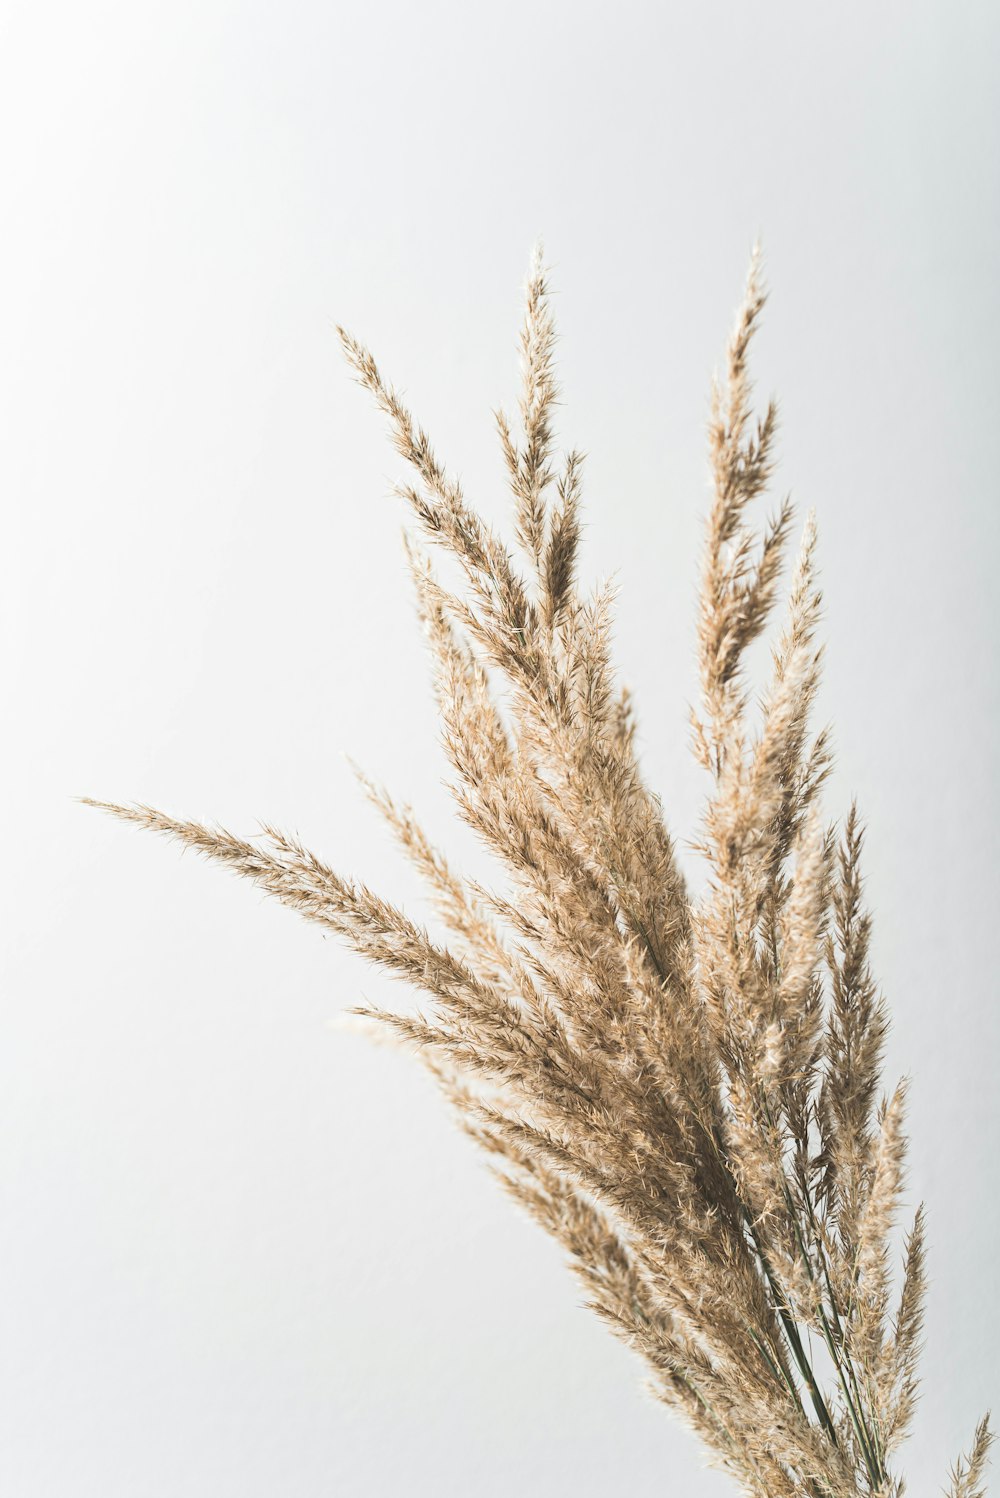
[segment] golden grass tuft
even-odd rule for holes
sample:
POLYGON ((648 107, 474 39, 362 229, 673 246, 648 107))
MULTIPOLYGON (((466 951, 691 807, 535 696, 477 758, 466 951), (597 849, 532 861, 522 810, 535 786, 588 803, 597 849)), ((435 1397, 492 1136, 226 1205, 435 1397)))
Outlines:
MULTIPOLYGON (((827 733, 809 727, 821 666, 815 523, 807 520, 765 683, 750 684, 745 653, 774 617, 794 519, 787 500, 763 526, 752 517, 774 468, 775 405, 753 414, 748 357, 765 300, 756 253, 711 409, 709 444, 713 489, 702 567, 697 647, 702 702, 693 722, 695 751, 710 780, 698 845, 708 867, 705 893, 691 897, 657 798, 644 782, 633 744, 631 706, 611 664, 609 597, 582 591, 577 575, 582 456, 555 452, 554 323, 540 251, 528 271, 519 427, 495 415, 513 502, 517 555, 473 509, 366 348, 341 329, 342 346, 355 375, 387 417, 395 446, 414 476, 398 487, 413 516, 408 555, 431 656, 457 810, 495 856, 507 879, 506 893, 473 886, 434 848, 410 812, 361 777, 368 794, 425 880, 450 937, 443 946, 396 908, 271 827, 253 842, 143 806, 92 805, 176 839, 247 877, 425 995, 426 1014, 366 1011, 417 1050, 511 1195, 563 1246, 594 1310, 645 1360, 653 1392, 697 1430, 715 1460, 754 1498, 838 1498, 903 1492, 891 1460, 914 1412, 925 1286, 923 1210, 918 1211, 906 1243, 902 1287, 894 1298, 891 1247, 905 1177, 904 1086, 879 1101, 887 1013, 868 966, 870 922, 861 891, 862 825, 853 807, 841 832, 823 822, 819 797, 831 764, 827 733), (454 593, 438 581, 420 539, 458 560, 466 588, 454 593), (825 1348, 823 1373, 810 1350, 825 1348)), ((981 1498, 990 1431, 985 1419, 951 1477, 950 1498, 981 1498)))

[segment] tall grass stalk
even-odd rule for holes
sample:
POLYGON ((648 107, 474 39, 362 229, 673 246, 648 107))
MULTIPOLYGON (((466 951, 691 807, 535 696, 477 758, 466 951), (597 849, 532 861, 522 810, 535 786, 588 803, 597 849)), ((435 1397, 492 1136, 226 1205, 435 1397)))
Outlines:
MULTIPOLYGON (((751 681, 746 654, 777 613, 795 518, 786 500, 764 522, 754 518, 773 474, 776 406, 753 411, 748 358, 765 300, 756 254, 713 398, 708 432, 712 489, 702 564, 697 637, 700 705, 692 721, 693 746, 709 784, 696 845, 707 867, 703 893, 688 890, 658 796, 647 786, 636 754, 631 703, 612 667, 609 592, 583 590, 577 575, 583 457, 556 451, 555 331, 540 252, 527 277, 519 421, 495 417, 514 510, 511 546, 474 509, 364 345, 340 331, 348 364, 381 410, 410 476, 397 487, 412 519, 407 555, 431 657, 456 810, 494 855, 503 880, 486 889, 453 870, 408 809, 362 777, 363 787, 426 882, 447 938, 439 941, 400 910, 271 826, 253 841, 146 807, 99 804, 119 818, 175 838, 254 882, 424 994, 425 1012, 358 1010, 415 1049, 512 1197, 562 1244, 595 1312, 644 1359, 653 1393, 689 1422, 716 1461, 754 1498, 850 1498, 903 1492, 893 1457, 914 1415, 926 1285, 924 1211, 918 1209, 907 1234, 898 1288, 891 1260, 904 1183, 905 1085, 880 1096, 887 1009, 869 967, 870 920, 861 891, 862 822, 853 806, 839 829, 825 821, 819 801, 831 764, 828 732, 810 727, 821 668, 815 522, 806 519, 764 681, 751 681), (425 545, 457 560, 464 583, 457 591, 438 580, 425 545), (819 1370, 809 1349, 819 1343, 827 1361, 819 1370)), ((986 1419, 950 1477, 950 1498, 981 1498, 990 1433, 986 1419)))

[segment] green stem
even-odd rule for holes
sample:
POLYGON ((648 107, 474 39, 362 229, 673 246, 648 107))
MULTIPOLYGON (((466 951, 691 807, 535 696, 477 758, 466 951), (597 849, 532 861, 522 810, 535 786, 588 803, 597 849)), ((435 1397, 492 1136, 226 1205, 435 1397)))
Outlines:
MULTIPOLYGON (((840 1350, 832 1334, 820 1292, 817 1301, 825 1342, 835 1366, 853 1428, 857 1437, 865 1465, 874 1487, 878 1488, 884 1475, 874 1452, 873 1445, 862 1416, 860 1397, 857 1409, 849 1389, 841 1361, 840 1350)), ((796 1240, 810 1283, 817 1284, 810 1254, 803 1239, 801 1227, 782 1162, 780 1168, 783 1196, 794 1230, 796 1240)), ((774 1125, 766 1099, 762 1099, 763 1110, 769 1126, 773 1129, 774 1125)), ((805 1190, 804 1195, 811 1213, 811 1199, 805 1190)))
POLYGON ((808 1389, 818 1420, 836 1448, 839 1444, 835 1427, 800 1338, 797 1325, 790 1313, 787 1300, 754 1227, 751 1214, 744 1204, 745 1219, 770 1288, 776 1309, 793 1355, 808 1389))
MULTIPOLYGON (((787 1302, 757 1235, 750 1210, 742 1198, 725 1149, 714 1125, 711 1129, 701 1120, 702 1127, 711 1145, 714 1155, 733 1186, 734 1198, 770 1287, 772 1300, 790 1349, 809 1390, 818 1417, 829 1433, 835 1446, 837 1443, 836 1432, 803 1349, 794 1322, 787 1313, 787 1302)), ((779 1380, 789 1391, 800 1413, 805 1415, 799 1392, 778 1342, 773 1342, 772 1349, 780 1371, 779 1380)), ((748 1327, 748 1332, 772 1373, 776 1371, 771 1359, 765 1352, 754 1332, 748 1327)))
MULTIPOLYGON (((799 1183, 810 1221, 811 1235, 818 1254, 839 1338, 834 1337, 823 1304, 821 1291, 816 1300, 823 1329, 824 1340, 835 1366, 845 1401, 867 1470, 875 1487, 879 1486, 885 1474, 877 1440, 867 1428, 863 1415, 864 1406, 839 1314, 823 1243, 816 1218, 808 1181, 803 1171, 799 1183), (845 1356, 853 1395, 848 1387, 840 1352, 845 1356)), ((783 1161, 778 1160, 786 1206, 793 1224, 796 1239, 810 1282, 815 1285, 815 1277, 810 1255, 803 1241, 798 1216, 788 1185, 783 1161)), ((771 937, 772 957, 776 976, 780 976, 780 957, 776 929, 772 926, 771 937)), ((763 1112, 770 1128, 775 1128, 766 1099, 762 1096, 763 1112)))
MULTIPOLYGON (((839 1346, 844 1354, 847 1372, 859 1411, 863 1408, 863 1400, 832 1282, 824 1240, 820 1231, 811 1197, 807 1190, 804 1195, 812 1232, 829 1298, 831 1312, 839 1346)), ((885 1474, 884 1461, 876 1431, 866 1431, 874 1458, 884 1476, 885 1474)))
POLYGON ((785 1386, 792 1397, 800 1413, 805 1414, 798 1389, 779 1349, 773 1349, 775 1356, 771 1355, 766 1343, 749 1324, 746 1330, 762 1359, 774 1378, 785 1386))

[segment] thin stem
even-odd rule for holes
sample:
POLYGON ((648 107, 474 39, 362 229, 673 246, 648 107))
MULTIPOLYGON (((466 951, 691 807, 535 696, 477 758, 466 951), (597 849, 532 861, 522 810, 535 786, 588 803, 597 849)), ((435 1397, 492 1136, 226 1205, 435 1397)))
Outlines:
MULTIPOLYGON (((820 1293, 817 1297, 817 1306, 823 1330, 824 1341, 834 1363, 852 1425, 858 1440, 864 1462, 874 1486, 878 1487, 884 1476, 865 1423, 862 1417, 860 1395, 857 1408, 846 1380, 837 1343, 832 1334, 820 1293)), ((810 1283, 816 1285, 815 1273, 811 1258, 802 1235, 801 1225, 788 1183, 783 1162, 779 1161, 782 1190, 795 1237, 810 1283)), ((763 1110, 769 1126, 773 1129, 774 1124, 766 1098, 761 1098, 763 1110)), ((812 1208, 808 1190, 802 1192, 812 1208)))
POLYGON ((836 1429, 802 1343, 796 1322, 790 1313, 788 1301, 756 1232, 749 1209, 743 1204, 744 1213, 748 1228, 772 1293, 773 1300, 794 1357, 807 1387, 820 1424, 836 1448, 839 1444, 836 1429))
MULTIPOLYGON (((864 1404, 845 1331, 838 1307, 828 1263, 825 1245, 816 1216, 811 1196, 806 1188, 803 1194, 811 1225, 813 1241, 816 1247, 827 1291, 838 1344, 845 1358, 847 1372, 860 1413, 864 1404)), ((876 1431, 868 1430, 866 1424, 866 1435, 871 1446, 873 1459, 881 1472, 885 1475, 884 1459, 876 1431)))
MULTIPOLYGON (((702 1123, 716 1156, 732 1183, 736 1201, 771 1291, 771 1302, 777 1314, 790 1350, 809 1391, 813 1406, 821 1425, 826 1431, 834 1446, 838 1446, 837 1433, 799 1337, 797 1328, 789 1313, 787 1300, 757 1234, 750 1210, 742 1197, 727 1154, 715 1128, 709 1129, 702 1123)), ((806 1415, 801 1399, 780 1347, 775 1345, 773 1349, 781 1370, 781 1380, 789 1390, 800 1413, 806 1415)))

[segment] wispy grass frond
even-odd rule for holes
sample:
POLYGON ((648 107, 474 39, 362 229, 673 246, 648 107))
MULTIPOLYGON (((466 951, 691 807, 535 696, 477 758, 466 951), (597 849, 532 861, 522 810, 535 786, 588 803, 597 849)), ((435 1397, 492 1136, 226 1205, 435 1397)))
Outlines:
MULTIPOLYGON (((774 476, 776 405, 754 412, 749 357, 765 302, 757 253, 712 400, 708 442, 712 482, 698 607, 695 751, 709 778, 697 844, 705 860, 705 888, 695 896, 681 874, 672 833, 637 758, 631 700, 613 667, 611 591, 584 591, 578 578, 583 456, 556 451, 556 335, 541 252, 529 268, 522 333, 519 426, 496 413, 514 519, 511 546, 479 516, 365 346, 340 331, 349 365, 384 414, 410 476, 398 485, 411 517, 406 551, 429 653, 456 809, 496 860, 496 888, 464 878, 429 839, 413 812, 361 775, 364 790, 427 885, 443 939, 271 826, 251 840, 141 806, 89 803, 195 849, 336 934, 421 995, 421 1011, 359 1010, 417 1052, 511 1196, 562 1246, 593 1310, 645 1360, 653 1393, 691 1424, 718 1463, 754 1498, 893 1498, 903 1485, 888 1463, 913 1416, 926 1286, 924 1211, 913 1221, 894 1315, 894 1232, 905 1183, 904 1085, 879 1104, 888 1012, 869 969, 870 919, 862 899, 860 818, 852 806, 840 833, 824 819, 819 799, 831 765, 830 732, 812 727, 822 662, 815 520, 807 518, 783 604, 781 591, 796 519, 787 498, 763 521, 755 514, 774 476), (751 680, 750 649, 782 611, 764 681, 751 680), (440 582, 424 545, 458 561, 458 591, 440 582)), ((990 1433, 985 1420, 952 1477, 951 1498, 981 1498, 990 1433)))

